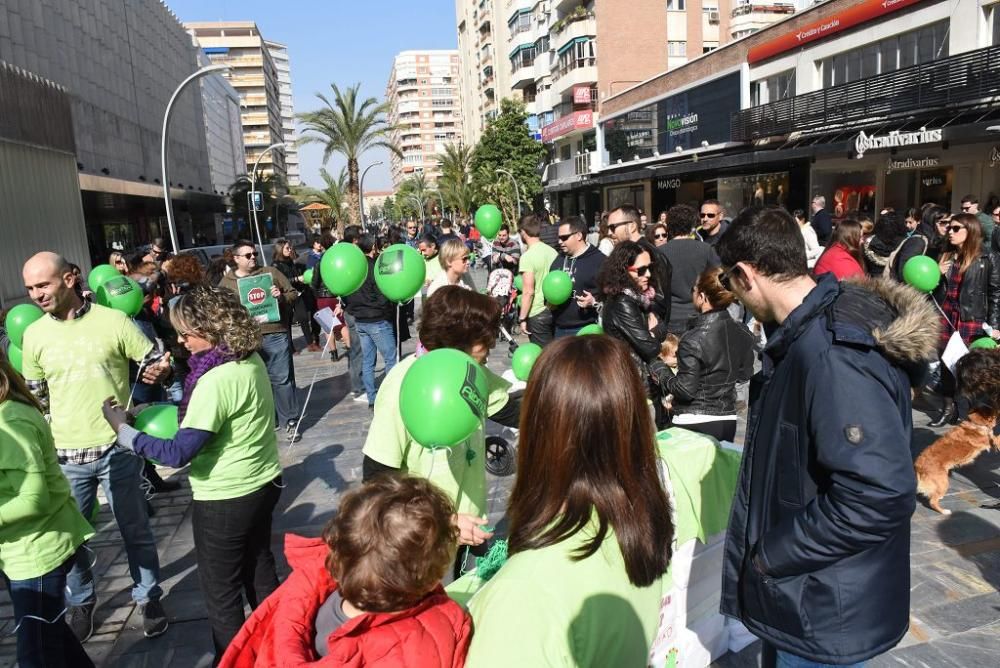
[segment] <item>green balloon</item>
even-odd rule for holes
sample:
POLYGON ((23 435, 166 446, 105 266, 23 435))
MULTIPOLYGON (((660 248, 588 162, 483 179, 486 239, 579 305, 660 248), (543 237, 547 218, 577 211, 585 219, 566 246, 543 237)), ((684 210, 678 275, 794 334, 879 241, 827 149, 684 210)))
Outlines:
POLYGON ((493 239, 499 231, 502 224, 502 215, 500 210, 495 204, 486 204, 481 206, 476 210, 475 217, 475 225, 484 238, 493 239))
POLYGON ((429 448, 454 446, 469 438, 483 423, 487 409, 488 388, 485 373, 480 365, 468 355, 456 349, 443 348, 432 351, 419 357, 405 374, 400 388, 400 413, 405 427, 414 440, 422 446, 429 448))
POLYGON ((311 267, 305 271, 302 276, 302 281, 306 284, 311 284, 312 282, 314 271, 311 267))
POLYGON ((523 277, 521 274, 517 274, 513 280, 513 287, 519 291, 523 291, 523 277))
POLYGON ((39 319, 43 317, 44 313, 40 308, 33 304, 18 304, 10 309, 5 320, 5 327, 12 343, 20 348, 23 344, 23 335, 28 326, 39 319))
POLYGON ((577 333, 578 336, 585 335, 600 335, 604 334, 604 330, 599 324, 593 323, 581 328, 577 333))
POLYGON ((935 289, 940 281, 941 273, 939 266, 934 260, 926 256, 916 256, 909 259, 903 267, 903 279, 909 285, 922 292, 929 293, 935 289))
POLYGON ((553 305, 558 306, 566 302, 571 296, 573 289, 573 284, 572 279, 566 271, 558 270, 554 270, 549 272, 545 277, 542 284, 542 290, 545 301, 553 305))
POLYGON ((385 249, 379 256, 375 264, 375 281, 378 288, 391 302, 402 302, 410 299, 419 292, 424 282, 426 274, 426 263, 422 255, 416 249, 404 244, 395 244, 385 249))
POLYGON ((18 373, 22 373, 22 366, 23 360, 22 351, 20 347, 12 343, 9 347, 7 353, 7 358, 10 364, 18 373))
POLYGON ((94 267, 88 275, 87 283, 91 291, 96 293, 99 287, 110 280, 118 277, 122 275, 115 267, 109 264, 101 264, 94 267))
POLYGON ((106 282, 97 289, 96 294, 98 304, 118 310, 131 317, 137 315, 142 309, 144 298, 143 290, 137 282, 128 277, 120 275, 106 282))
POLYGON ((154 404, 145 408, 136 416, 134 427, 139 430, 153 437, 163 439, 173 439, 179 430, 177 406, 172 404, 154 404))
POLYGON ((969 346, 970 349, 994 349, 998 347, 997 341, 988 336, 976 339, 969 346))
POLYGON ((344 296, 349 295, 359 289, 366 279, 368 270, 368 260, 359 247, 352 243, 342 242, 334 245, 323 254, 320 263, 322 281, 331 293, 338 296, 344 296))
POLYGON ((532 343, 527 343, 519 346, 514 352, 512 359, 512 369, 516 378, 522 381, 527 381, 533 366, 542 352, 542 348, 538 344, 532 343))

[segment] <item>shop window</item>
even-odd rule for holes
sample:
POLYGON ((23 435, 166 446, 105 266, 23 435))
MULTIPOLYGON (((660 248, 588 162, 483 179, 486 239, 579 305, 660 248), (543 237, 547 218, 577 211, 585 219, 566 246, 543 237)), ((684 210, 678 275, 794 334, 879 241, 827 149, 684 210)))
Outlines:
POLYGON ((812 177, 812 196, 823 195, 826 200, 828 209, 835 221, 862 213, 872 216, 875 214, 875 191, 876 175, 874 170, 859 170, 846 172, 814 170, 812 177))

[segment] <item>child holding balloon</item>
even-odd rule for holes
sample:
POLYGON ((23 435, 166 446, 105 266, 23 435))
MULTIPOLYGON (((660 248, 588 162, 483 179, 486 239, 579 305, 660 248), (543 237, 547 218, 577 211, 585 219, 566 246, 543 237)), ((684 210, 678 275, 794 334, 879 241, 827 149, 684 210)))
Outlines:
POLYGON ((401 361, 386 377, 376 398, 373 420, 364 446, 363 476, 366 481, 382 471, 400 470, 432 481, 445 492, 457 507, 455 522, 460 531, 459 544, 475 546, 483 543, 493 535, 485 529, 487 508, 485 464, 485 436, 482 419, 486 417, 505 426, 517 427, 520 401, 508 395, 509 384, 484 366, 499 327, 500 308, 490 297, 456 286, 444 286, 425 302, 419 330, 418 353, 401 361), (426 369, 424 401, 409 401, 403 394, 404 378, 425 353, 453 349, 447 361, 442 356, 440 368, 426 369), (461 390, 470 400, 449 403, 461 390))

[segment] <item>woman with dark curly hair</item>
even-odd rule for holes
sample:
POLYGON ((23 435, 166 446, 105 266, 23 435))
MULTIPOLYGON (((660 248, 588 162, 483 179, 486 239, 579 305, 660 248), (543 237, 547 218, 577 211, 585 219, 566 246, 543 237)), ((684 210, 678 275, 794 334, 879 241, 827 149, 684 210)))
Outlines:
POLYGON ((864 245, 863 249, 866 274, 873 277, 892 277, 901 282, 901 267, 898 273, 894 271, 895 260, 903 244, 907 241, 909 233, 904 217, 895 211, 887 211, 878 217, 873 229, 873 234, 864 245))
POLYGON ((657 414, 657 424, 663 424, 662 406, 659 397, 659 388, 653 383, 648 367, 659 356, 661 344, 667 334, 667 322, 659 322, 649 309, 655 294, 649 284, 655 259, 637 243, 632 241, 624 241, 617 244, 597 275, 598 299, 603 303, 602 322, 605 333, 626 343, 646 385, 648 396, 653 399, 657 414))
POLYGON ((178 338, 191 354, 183 396, 178 412, 179 429, 173 439, 158 438, 130 427, 125 410, 108 399, 104 405, 105 417, 118 434, 118 444, 143 456, 173 467, 191 466, 189 478, 193 495, 192 525, 198 570, 217 655, 221 656, 244 622, 243 595, 254 608, 277 588, 278 580, 270 545, 272 517, 282 486, 275 431, 275 407, 267 371, 257 351, 261 343, 261 330, 234 293, 225 289, 200 286, 180 297, 170 314, 178 338))

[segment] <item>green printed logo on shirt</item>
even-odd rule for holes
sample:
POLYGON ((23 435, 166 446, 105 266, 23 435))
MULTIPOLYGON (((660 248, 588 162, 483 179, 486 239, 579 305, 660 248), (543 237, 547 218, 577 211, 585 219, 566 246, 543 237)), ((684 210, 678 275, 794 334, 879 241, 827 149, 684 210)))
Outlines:
POLYGON ((466 376, 460 389, 460 395, 475 415, 481 419, 485 417, 486 408, 484 398, 476 386, 484 384, 478 376, 481 372, 479 366, 470 362, 467 366, 467 371, 466 376))

